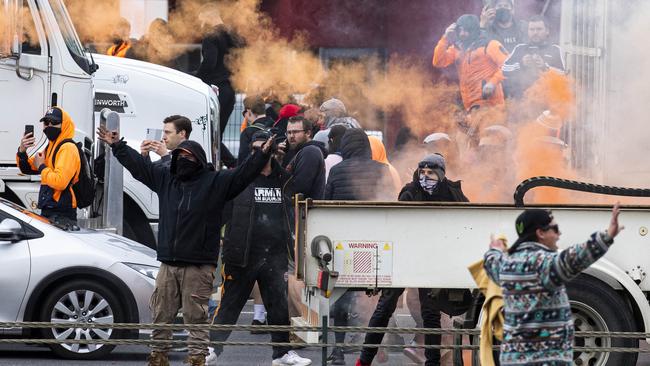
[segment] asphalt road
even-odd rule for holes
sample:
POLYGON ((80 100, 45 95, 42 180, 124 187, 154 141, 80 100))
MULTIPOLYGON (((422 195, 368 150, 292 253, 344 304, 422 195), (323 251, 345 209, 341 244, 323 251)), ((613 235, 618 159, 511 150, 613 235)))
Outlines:
MULTIPOLYGON (((15 366, 86 365, 102 365, 141 366, 145 364, 149 350, 146 346, 118 346, 109 356, 102 360, 92 361, 75 361, 59 359, 46 348, 42 347, 23 345, 12 345, 0 344, 0 366, 15 366)), ((271 365, 271 349, 267 347, 228 347, 218 360, 218 365, 238 366, 271 365)), ((229 340, 236 341, 251 341, 270 342, 270 335, 252 335, 247 332, 234 332, 229 340)), ((416 365, 399 352, 388 353, 388 361, 382 365, 416 365)), ((301 356, 312 359, 314 365, 321 365, 321 349, 302 349, 297 351, 301 356)), ((252 320, 252 306, 249 302, 239 320, 238 324, 250 324, 252 320)), ((183 365, 186 352, 172 352, 169 357, 172 365, 183 365)), ((642 354, 636 366, 650 366, 650 354, 642 354)), ((351 366, 355 364, 358 353, 346 354, 346 364, 351 366)), ((645 348, 650 350, 650 346, 644 344, 645 348)))

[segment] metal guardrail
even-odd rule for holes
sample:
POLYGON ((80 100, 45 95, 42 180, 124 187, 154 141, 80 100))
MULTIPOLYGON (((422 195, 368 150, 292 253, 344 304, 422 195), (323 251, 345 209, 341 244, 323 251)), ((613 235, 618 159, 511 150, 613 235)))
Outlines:
MULTIPOLYGON (((153 329, 168 330, 247 331, 254 330, 263 331, 320 332, 323 336, 320 343, 302 343, 218 341, 159 340, 123 339, 92 339, 0 339, 0 343, 9 344, 20 344, 24 343, 45 345, 62 343, 69 344, 135 345, 149 346, 153 345, 174 346, 185 346, 189 345, 212 346, 216 345, 229 346, 283 346, 313 348, 320 348, 324 351, 322 361, 325 366, 328 347, 339 347, 349 349, 361 349, 362 347, 392 349, 417 348, 442 350, 446 349, 479 351, 479 345, 473 344, 428 345, 364 344, 328 343, 327 338, 327 332, 343 332, 417 334, 433 334, 463 336, 463 335, 476 336, 480 335, 480 329, 459 329, 396 327, 389 328, 373 327, 355 327, 329 326, 325 323, 321 326, 238 325, 188 324, 160 324, 114 323, 107 324, 95 323, 77 323, 67 322, 61 323, 39 322, 0 322, 0 328, 22 328, 39 329, 48 328, 117 329, 130 330, 153 329)), ((584 337, 615 338, 634 339, 650 339, 650 333, 638 332, 576 331, 575 337, 584 337)), ((579 352, 650 353, 650 349, 643 349, 636 347, 574 347, 574 351, 579 352)), ((493 347, 498 350, 498 345, 493 347)))

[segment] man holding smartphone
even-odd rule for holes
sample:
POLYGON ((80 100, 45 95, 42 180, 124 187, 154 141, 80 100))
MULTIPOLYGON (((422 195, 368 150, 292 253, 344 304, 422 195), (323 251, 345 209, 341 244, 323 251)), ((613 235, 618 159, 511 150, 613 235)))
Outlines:
POLYGON ((154 164, 162 164, 169 168, 171 164, 171 156, 168 152, 177 148, 181 142, 188 140, 192 131, 192 125, 190 120, 186 117, 179 115, 173 115, 163 119, 163 130, 162 141, 149 140, 149 139, 143 141, 140 148, 142 155, 147 158, 149 157, 149 152, 153 151, 162 158, 158 161, 154 162, 154 164))
POLYGON ((69 115, 59 107, 51 107, 40 121, 43 125, 43 132, 49 141, 45 149, 34 154, 30 158, 27 154, 27 149, 35 146, 35 140, 33 132, 33 126, 28 125, 25 129, 25 134, 21 140, 16 157, 17 165, 23 174, 35 175, 39 174, 41 178, 41 186, 39 192, 38 207, 41 211, 41 215, 53 221, 59 221, 71 225, 76 225, 77 220, 76 199, 72 186, 79 180, 80 164, 80 158, 78 150, 75 144, 63 141, 74 137, 75 126, 69 115))

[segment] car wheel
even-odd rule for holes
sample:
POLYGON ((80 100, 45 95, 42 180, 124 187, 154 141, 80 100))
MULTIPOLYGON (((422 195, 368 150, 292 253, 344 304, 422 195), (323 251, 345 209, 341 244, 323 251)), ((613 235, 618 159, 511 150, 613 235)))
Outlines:
MULTIPOLYGON (((636 331, 633 315, 630 308, 613 289, 600 281, 587 276, 583 275, 568 283, 567 289, 574 318, 575 331, 594 331, 629 332, 636 331)), ((635 365, 638 355, 637 353, 580 352, 574 350, 574 365, 579 366, 604 366, 635 365)), ((585 347, 638 347, 638 340, 633 339, 590 337, 575 337, 575 345, 585 347)))
MULTIPOLYGON (((125 313, 117 295, 107 287, 91 280, 74 280, 56 288, 45 298, 40 316, 41 321, 59 323, 76 322, 109 324, 125 321, 125 313)), ((49 345, 53 352, 61 357, 71 359, 95 359, 103 357, 112 351, 116 347, 113 345, 64 343, 65 340, 87 340, 100 339, 104 340, 120 338, 121 331, 108 328, 87 328, 65 327, 63 328, 50 328, 41 330, 42 337, 50 339, 58 339, 60 343, 49 345)))

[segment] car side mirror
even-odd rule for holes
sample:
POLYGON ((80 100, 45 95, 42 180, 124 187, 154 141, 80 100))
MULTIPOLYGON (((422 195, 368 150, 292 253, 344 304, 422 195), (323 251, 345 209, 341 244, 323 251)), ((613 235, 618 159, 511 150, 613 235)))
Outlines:
POLYGON ((0 222, 0 241, 8 241, 12 243, 18 242, 23 239, 22 232, 23 229, 20 223, 13 219, 9 219, 7 218, 0 222))

